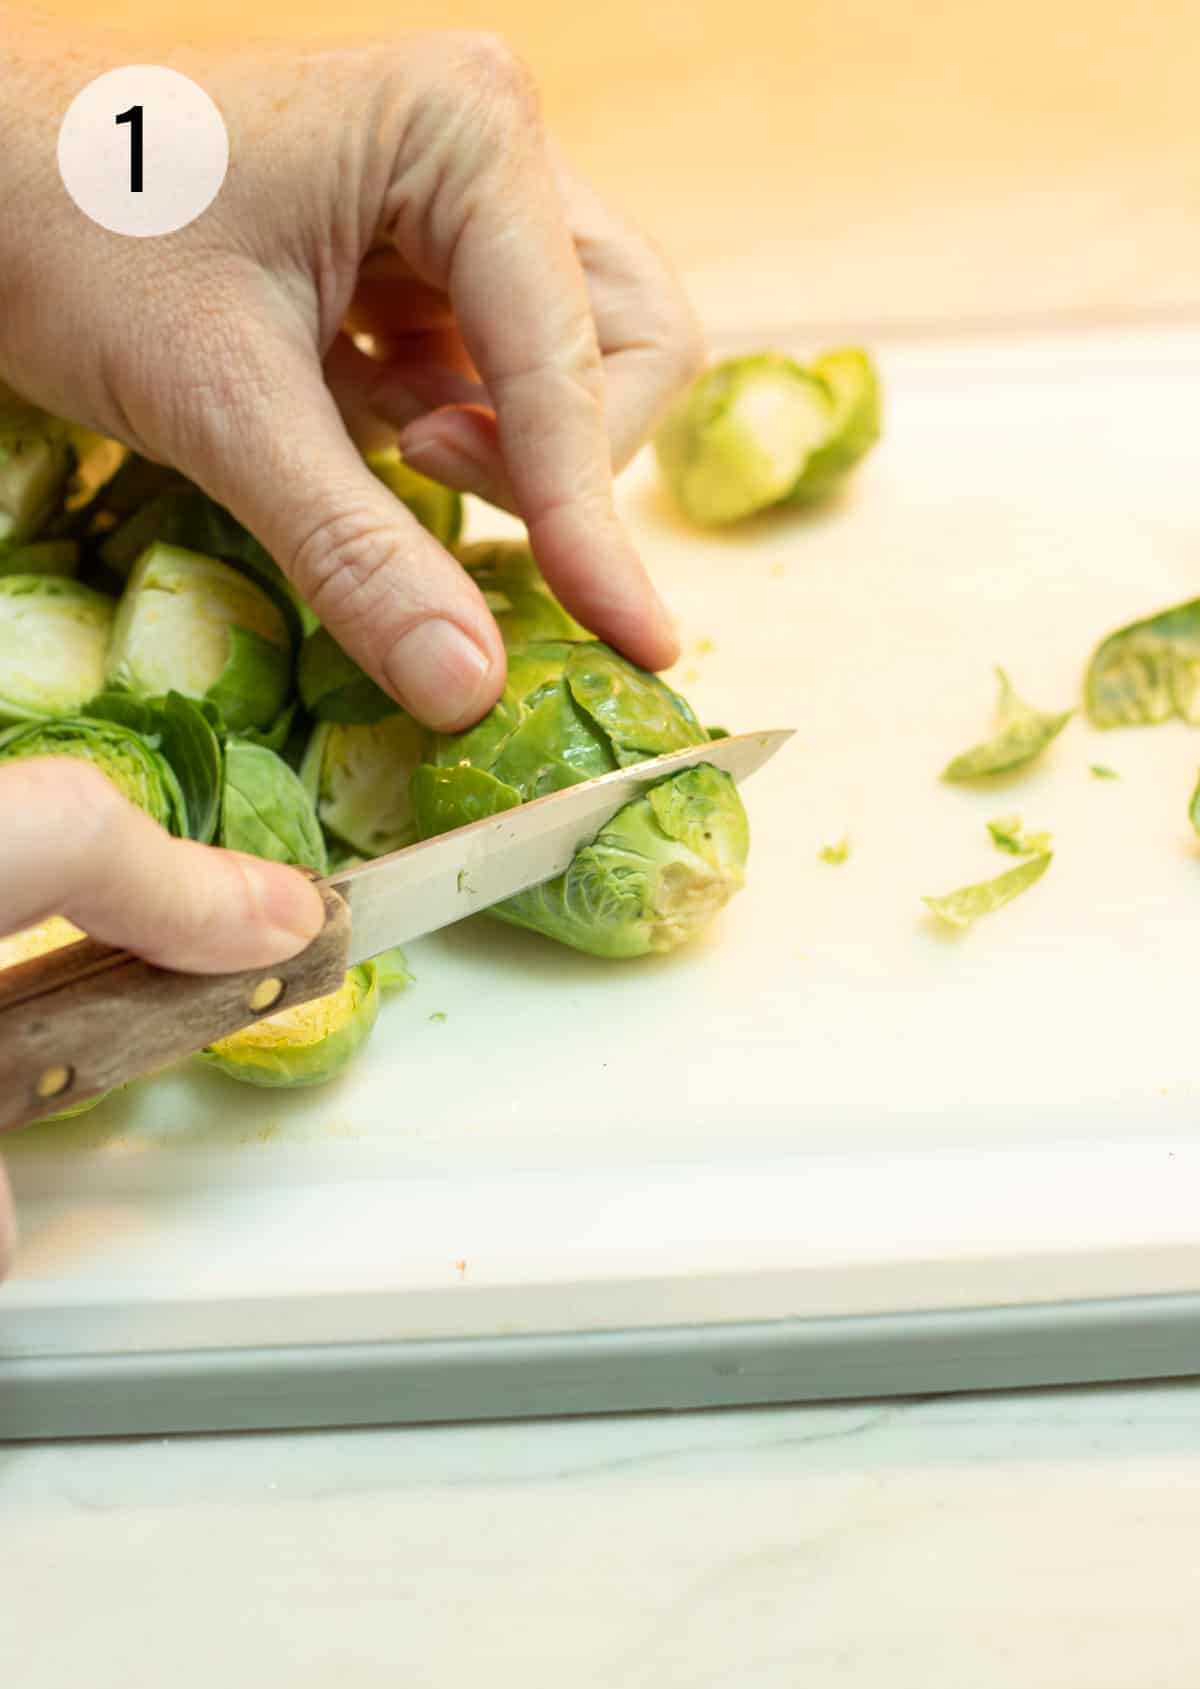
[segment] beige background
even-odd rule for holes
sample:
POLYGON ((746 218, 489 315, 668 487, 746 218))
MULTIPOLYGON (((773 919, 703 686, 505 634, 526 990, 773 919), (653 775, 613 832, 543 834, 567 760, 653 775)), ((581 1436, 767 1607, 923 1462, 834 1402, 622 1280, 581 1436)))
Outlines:
MULTIPOLYGON (((681 262, 711 327, 744 325, 748 306, 763 324, 916 324, 1069 311, 1103 315, 1133 309, 1171 312, 1200 305, 1200 8, 1196 0, 765 0, 611 0, 586 8, 561 0, 453 0, 436 23, 499 29, 514 42, 541 79, 549 119, 595 180, 659 235, 681 262)), ((173 0, 49 0, 49 10, 130 26, 173 19, 181 33, 309 37, 349 32, 422 28, 431 12, 377 0, 173 0)))

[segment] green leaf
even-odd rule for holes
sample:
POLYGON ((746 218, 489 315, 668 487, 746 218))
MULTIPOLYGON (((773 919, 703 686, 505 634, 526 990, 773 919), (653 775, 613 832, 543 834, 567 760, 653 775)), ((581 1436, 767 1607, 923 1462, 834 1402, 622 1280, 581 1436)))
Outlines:
POLYGON ((354 725, 369 725, 397 712, 398 705, 342 648, 327 629, 320 627, 307 636, 301 648, 297 670, 297 684, 304 706, 315 719, 354 725))
POLYGON ((327 855, 324 839, 312 801, 299 777, 274 752, 243 740, 231 739, 226 743, 220 841, 223 846, 279 862, 310 867, 323 875, 327 870, 327 855))
POLYGON ((74 540, 41 540, 0 552, 0 577, 14 575, 70 577, 75 574, 79 560, 79 546, 74 540))
POLYGON ((830 865, 840 865, 846 862, 850 854, 850 841, 846 835, 837 843, 824 846, 818 853, 820 861, 830 865))
POLYGON ((520 805, 520 793, 490 774, 465 764, 450 768, 439 768, 425 763, 414 770, 409 787, 409 797, 419 836, 426 839, 520 805))
POLYGON ((408 509, 413 516, 446 547, 452 547, 459 540, 463 518, 463 501, 460 493, 417 472, 404 463, 396 446, 365 453, 365 460, 368 468, 408 509))
POLYGON ((415 982, 403 950, 397 946, 382 952, 373 959, 380 990, 384 992, 402 989, 415 982))
POLYGON ((201 706, 175 691, 161 698, 141 699, 129 693, 108 692, 90 701, 84 713, 89 719, 115 721, 130 728, 161 753, 176 776, 182 797, 185 836, 209 844, 216 836, 221 800, 223 761, 221 745, 212 721, 201 706))
POLYGON ((569 647, 564 674, 574 700, 607 737, 618 765, 627 766, 708 741, 708 735, 685 700, 656 676, 633 665, 598 641, 569 647))
POLYGON ((988 823, 988 830, 997 848, 1014 855, 1044 854, 1050 850, 1051 836, 1048 832, 1026 833, 1018 816, 1007 816, 988 823))
POLYGON ((1105 765, 1091 764, 1089 768, 1092 775, 1096 778, 1102 780, 1117 780, 1121 778, 1120 774, 1115 770, 1105 765))
POLYGON ((586 640, 592 637, 556 600, 541 575, 527 541, 492 540, 457 546, 455 555, 483 593, 507 647, 546 640, 586 640))
POLYGON ((999 731, 995 736, 953 759, 942 772, 942 779, 949 781, 962 781, 1009 771, 1033 761, 1064 728, 1074 712, 1042 713, 1027 704, 1015 691, 1003 669, 996 669, 1000 692, 998 705, 999 731))
POLYGON ((1046 852, 1029 858, 1018 866, 993 879, 970 885, 940 896, 925 896, 922 901, 942 920, 955 927, 966 928, 975 920, 999 909, 1027 890, 1041 878, 1052 861, 1052 853, 1046 852))
POLYGON ((1177 715, 1192 725, 1200 725, 1200 597, 1181 604, 1115 632, 1102 642, 1090 661, 1086 685, 1087 712, 1094 725, 1101 728, 1129 725, 1154 725, 1177 715))

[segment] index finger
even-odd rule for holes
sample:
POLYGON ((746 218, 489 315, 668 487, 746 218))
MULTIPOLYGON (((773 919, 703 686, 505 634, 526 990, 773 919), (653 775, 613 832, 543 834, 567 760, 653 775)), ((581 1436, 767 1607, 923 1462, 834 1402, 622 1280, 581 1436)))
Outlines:
POLYGON ((452 254, 447 285, 462 336, 495 409, 505 468, 539 563, 554 590, 578 618, 649 669, 668 666, 679 655, 676 633, 614 508, 602 362, 585 282, 554 182, 535 102, 517 66, 498 114, 504 142, 482 149, 452 254))

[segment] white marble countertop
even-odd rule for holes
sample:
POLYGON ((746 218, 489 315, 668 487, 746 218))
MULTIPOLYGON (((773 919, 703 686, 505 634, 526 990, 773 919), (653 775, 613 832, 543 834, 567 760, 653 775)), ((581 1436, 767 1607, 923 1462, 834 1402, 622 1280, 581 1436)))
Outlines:
POLYGON ((419 1429, 0 1446, 0 1659, 13 1689, 209 1687, 368 1689, 384 1684, 592 1689, 825 1689, 1193 1689, 1200 1680, 1200 1629, 1194 1622, 1200 1564, 1200 1382, 735 1412, 419 1429))

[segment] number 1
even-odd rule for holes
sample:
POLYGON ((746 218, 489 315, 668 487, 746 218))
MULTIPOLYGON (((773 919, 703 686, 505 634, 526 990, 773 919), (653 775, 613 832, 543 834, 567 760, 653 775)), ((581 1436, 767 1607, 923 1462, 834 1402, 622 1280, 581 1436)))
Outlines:
POLYGON ((143 107, 138 103, 115 117, 114 122, 118 125, 127 123, 131 126, 130 145, 130 192, 139 194, 143 192, 143 107))

